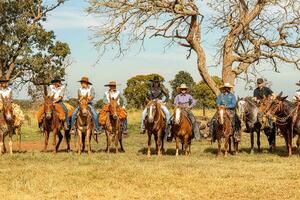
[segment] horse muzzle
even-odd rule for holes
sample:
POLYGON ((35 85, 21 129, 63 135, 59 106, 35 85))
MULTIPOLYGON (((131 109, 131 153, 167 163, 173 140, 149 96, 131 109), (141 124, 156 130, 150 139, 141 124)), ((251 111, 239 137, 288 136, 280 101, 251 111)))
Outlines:
POLYGON ((117 114, 113 115, 113 119, 115 120, 119 117, 116 115, 117 114))
POLYGON ((50 112, 46 112, 46 117, 47 119, 51 119, 52 115, 52 113, 50 112))
POLYGON ((13 120, 12 119, 12 115, 11 114, 7 114, 6 116, 6 120, 9 121, 13 120))

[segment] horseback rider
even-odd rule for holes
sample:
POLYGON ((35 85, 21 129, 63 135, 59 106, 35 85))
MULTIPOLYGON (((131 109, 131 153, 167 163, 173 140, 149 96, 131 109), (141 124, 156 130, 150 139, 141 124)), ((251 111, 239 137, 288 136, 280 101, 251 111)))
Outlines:
MULTIPOLYGON (((93 108, 92 102, 95 96, 95 91, 93 87, 91 86, 92 84, 93 83, 89 82, 89 78, 84 76, 85 77, 82 77, 80 81, 77 82, 80 82, 81 86, 78 90, 78 100, 80 101, 82 97, 87 97, 88 101, 89 101, 88 105, 90 109, 94 123, 97 132, 101 131, 100 130, 100 128, 98 120, 98 114, 94 107, 93 108)), ((71 121, 71 129, 73 128, 76 118, 76 117, 80 109, 78 105, 72 114, 71 121)))
MULTIPOLYGON (((56 77, 51 81, 51 85, 48 87, 48 91, 47 93, 50 98, 52 98, 55 107, 55 111, 57 112, 59 118, 62 122, 65 130, 69 130, 70 126, 69 115, 68 109, 64 103, 63 104, 63 100, 65 93, 65 86, 62 85, 62 81, 64 81, 65 80, 58 77, 56 77)), ((43 130, 43 126, 42 126, 44 115, 43 117, 44 112, 44 108, 45 107, 41 106, 37 114, 38 122, 39 127, 41 131, 43 130)))
POLYGON ((118 112, 118 114, 120 118, 123 123, 123 134, 127 135, 128 133, 128 124, 126 108, 126 100, 120 91, 117 90, 117 83, 114 81, 110 81, 109 83, 104 86, 109 88, 108 91, 105 92, 103 99, 105 105, 101 111, 100 110, 99 121, 101 126, 105 125, 106 113, 110 111, 109 110, 110 98, 118 99, 118 105, 120 108, 118 112))
MULTIPOLYGON (((220 92, 221 92, 217 97, 216 103, 218 107, 221 106, 225 106, 231 120, 231 122, 234 132, 234 138, 238 141, 242 140, 241 139, 241 124, 240 120, 237 115, 235 110, 237 101, 236 97, 232 91, 233 87, 230 83, 224 83, 224 85, 220 87, 220 92)), ((212 136, 212 141, 215 142, 216 138, 216 130, 215 130, 217 119, 217 112, 212 119, 210 123, 210 133, 212 136)))
MULTIPOLYGON (((300 100, 300 89, 298 89, 295 94, 293 99, 296 100, 300 100)), ((300 79, 298 83, 295 84, 298 86, 300 86, 300 79)))
POLYGON ((259 105, 260 103, 263 99, 265 97, 267 98, 272 97, 273 93, 273 92, 270 88, 266 87, 265 81, 261 78, 257 79, 257 87, 254 91, 253 95, 255 100, 259 105))
MULTIPOLYGON (((8 84, 9 80, 7 79, 5 78, 7 77, 2 76, 0 79, 0 95, 4 98, 12 98, 12 89, 8 84)), ((0 101, 2 101, 2 98, 0 98, 0 101)))
MULTIPOLYGON (((170 127, 168 126, 170 119, 170 113, 168 109, 165 104, 166 103, 169 101, 169 95, 167 90, 161 83, 160 77, 156 76, 151 80, 150 79, 151 85, 151 86, 150 90, 147 95, 147 101, 152 100, 158 100, 161 104, 161 108, 165 116, 167 124, 166 133, 168 136, 170 132, 170 127)), ((145 108, 142 114, 141 130, 140 134, 145 134, 145 127, 144 122, 147 115, 147 108, 145 108)))
MULTIPOLYGON (((194 115, 191 110, 196 104, 198 102, 189 94, 188 93, 188 88, 186 84, 181 84, 180 87, 178 87, 180 94, 177 95, 174 100, 174 105, 183 107, 186 113, 192 124, 193 133, 196 139, 199 140, 200 138, 200 132, 198 124, 194 115)), ((171 136, 170 134, 169 136, 171 136)))

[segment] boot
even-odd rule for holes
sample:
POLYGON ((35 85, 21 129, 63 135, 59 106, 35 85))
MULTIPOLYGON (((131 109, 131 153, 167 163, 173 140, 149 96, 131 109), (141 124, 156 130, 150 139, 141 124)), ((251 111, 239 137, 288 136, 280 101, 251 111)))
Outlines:
POLYGON ((143 126, 140 131, 140 134, 145 134, 146 133, 145 126, 143 126))
POLYGON ((38 125, 40 132, 44 132, 44 130, 43 123, 38 123, 38 125))
POLYGON ((69 127, 66 121, 65 120, 63 124, 64 126, 64 130, 67 130, 65 131, 69 130, 69 127))

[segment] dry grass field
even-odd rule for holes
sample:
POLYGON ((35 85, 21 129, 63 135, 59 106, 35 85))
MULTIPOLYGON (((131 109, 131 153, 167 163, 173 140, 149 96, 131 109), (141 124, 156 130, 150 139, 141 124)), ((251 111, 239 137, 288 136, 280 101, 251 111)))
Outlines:
POLYGON ((192 146, 192 155, 188 157, 183 156, 175 157, 175 143, 166 144, 166 155, 159 157, 153 156, 149 159, 145 156, 146 140, 146 135, 139 135, 140 112, 130 112, 130 137, 125 139, 125 153, 107 155, 103 150, 105 146, 105 136, 101 135, 99 144, 94 144, 93 148, 95 152, 91 155, 83 154, 79 156, 74 152, 69 153, 61 152, 57 154, 40 152, 43 136, 36 132, 36 123, 33 119, 31 124, 27 123, 23 129, 23 144, 24 152, 0 157, 0 199, 108 199, 171 199, 254 199, 300 199, 300 157, 295 154, 290 158, 284 157, 286 153, 281 136, 277 140, 277 150, 272 154, 268 153, 266 137, 262 136, 262 147, 264 148, 262 153, 249 154, 249 136, 244 133, 240 155, 230 155, 226 158, 222 157, 216 158, 216 144, 211 145, 209 141, 194 142, 192 146))

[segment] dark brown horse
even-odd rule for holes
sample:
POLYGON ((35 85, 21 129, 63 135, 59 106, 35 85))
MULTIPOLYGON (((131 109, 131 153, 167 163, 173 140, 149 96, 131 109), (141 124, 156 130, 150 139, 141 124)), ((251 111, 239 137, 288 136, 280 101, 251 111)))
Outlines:
POLYGON ((82 150, 83 152, 85 148, 85 140, 87 137, 87 145, 89 155, 91 152, 91 140, 93 132, 94 124, 91 112, 88 105, 89 101, 87 96, 84 96, 80 98, 79 105, 79 111, 75 125, 77 131, 78 137, 78 154, 81 154, 82 150))
POLYGON ((224 140, 224 148, 225 152, 224 155, 227 156, 228 150, 231 151, 231 140, 233 141, 235 149, 235 152, 238 153, 238 142, 235 142, 233 136, 233 129, 230 117, 228 111, 227 111, 225 106, 219 106, 217 112, 216 136, 218 143, 218 151, 217 155, 220 156, 221 154, 221 146, 223 138, 224 140))
POLYGON ((148 135, 148 149, 147 154, 149 158, 151 155, 151 138, 153 134, 155 136, 154 137, 156 145, 156 151, 158 156, 160 156, 162 151, 164 150, 164 141, 166 122, 165 124, 165 119, 162 113, 161 106, 159 102, 155 100, 151 100, 147 106, 147 116, 145 120, 145 127, 147 131, 148 135))
POLYGON ((286 100, 288 96, 282 97, 282 91, 275 99, 266 104, 265 105, 265 113, 267 113, 267 116, 271 116, 274 117, 274 120, 276 124, 283 136, 285 140, 289 158, 292 154, 292 140, 295 135, 298 135, 297 143, 298 151, 300 150, 300 110, 299 103, 293 103, 286 100))
POLYGON ((109 153, 110 153, 111 149, 111 143, 114 142, 116 151, 117 154, 119 150, 118 148, 118 144, 120 144, 121 150, 123 152, 125 152, 122 142, 122 131, 123 133, 122 123, 118 115, 118 111, 119 107, 118 102, 119 99, 118 98, 114 98, 110 96, 110 102, 108 106, 108 110, 106 118, 106 122, 104 127, 106 134, 107 141, 107 145, 106 152, 109 153))
MULTIPOLYGON (((62 122, 59 118, 57 112, 56 114, 55 106, 52 100, 54 98, 46 96, 45 95, 43 105, 44 111, 43 126, 45 138, 44 149, 43 151, 47 152, 47 149, 49 138, 50 133, 53 132, 53 140, 54 152, 56 153, 58 150, 63 138, 63 135, 61 131, 63 130, 63 126, 62 122), (57 135, 59 140, 57 141, 57 135)), ((65 135, 65 138, 67 146, 67 151, 71 150, 70 149, 70 132, 68 131, 64 131, 65 135)))
POLYGON ((187 157, 191 152, 192 129, 192 126, 190 121, 187 116, 187 114, 184 109, 183 107, 178 106, 176 107, 175 107, 173 115, 172 126, 171 131, 175 138, 176 144, 176 156, 180 155, 179 154, 179 142, 180 140, 182 145, 182 149, 187 157))

